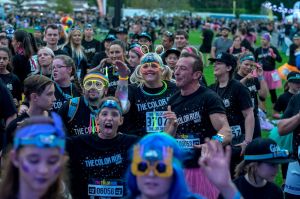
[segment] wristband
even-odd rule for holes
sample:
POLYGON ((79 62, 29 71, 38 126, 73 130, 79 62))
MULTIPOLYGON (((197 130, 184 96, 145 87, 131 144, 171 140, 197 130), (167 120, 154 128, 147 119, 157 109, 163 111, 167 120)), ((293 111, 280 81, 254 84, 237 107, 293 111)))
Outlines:
POLYGON ((223 137, 225 137, 223 135, 219 134, 212 136, 212 140, 216 140, 221 143, 223 143, 224 139, 223 137))
POLYGON ((257 77, 259 81, 260 81, 264 80, 264 76, 259 76, 257 77))
POLYGON ((128 76, 124 77, 119 76, 119 80, 128 80, 130 78, 128 76))
POLYGON ((241 199, 241 195, 239 191, 237 191, 232 199, 241 199))

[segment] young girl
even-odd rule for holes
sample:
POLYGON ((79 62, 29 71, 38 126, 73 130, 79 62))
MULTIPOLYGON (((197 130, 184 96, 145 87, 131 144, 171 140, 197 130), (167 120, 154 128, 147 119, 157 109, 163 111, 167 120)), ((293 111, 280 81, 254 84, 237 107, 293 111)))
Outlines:
POLYGON ((12 44, 15 54, 12 59, 12 61, 13 73, 17 75, 21 82, 23 83, 24 79, 32 72, 34 72, 37 68, 37 66, 33 59, 32 60, 33 50, 29 34, 26 31, 22 30, 17 30, 14 34, 12 41, 12 44))
POLYGON ((0 80, 1 78, 3 82, 11 93, 13 97, 14 102, 17 107, 19 106, 19 101, 21 101, 22 97, 22 85, 18 77, 9 70, 11 70, 10 63, 11 57, 10 52, 8 48, 0 48, 0 80))
POLYGON ((65 141, 65 134, 63 130, 63 125, 58 115, 54 114, 53 113, 52 118, 41 116, 37 117, 33 117, 25 121, 21 127, 16 132, 14 139, 13 149, 9 152, 8 164, 6 168, 5 177, 3 178, 0 193, 2 199, 10 199, 14 198, 23 199, 29 198, 34 199, 50 199, 63 198, 63 185, 62 181, 63 169, 66 159, 64 155, 65 141))
POLYGON ((283 163, 294 161, 288 158, 289 154, 287 150, 283 150, 278 146, 274 140, 270 139, 257 138, 247 145, 243 161, 236 167, 235 177, 237 177, 234 182, 244 198, 247 199, 261 198, 276 199, 284 199, 282 190, 273 183, 275 177, 278 171, 278 164, 283 163))

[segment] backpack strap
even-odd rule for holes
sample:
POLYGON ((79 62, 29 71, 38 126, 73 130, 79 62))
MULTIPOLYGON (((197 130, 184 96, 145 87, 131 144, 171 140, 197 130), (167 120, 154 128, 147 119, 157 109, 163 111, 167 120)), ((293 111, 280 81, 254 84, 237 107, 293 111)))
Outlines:
POLYGON ((80 97, 75 97, 77 98, 72 98, 69 102, 68 116, 69 120, 68 123, 69 123, 73 120, 76 113, 78 109, 80 100, 80 97))

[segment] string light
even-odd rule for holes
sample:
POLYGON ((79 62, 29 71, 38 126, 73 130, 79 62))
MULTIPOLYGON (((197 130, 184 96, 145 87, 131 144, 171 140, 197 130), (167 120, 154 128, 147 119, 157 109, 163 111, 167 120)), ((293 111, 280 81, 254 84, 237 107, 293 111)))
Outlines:
POLYGON ((294 13, 294 9, 290 9, 280 6, 274 5, 276 4, 272 5, 273 4, 269 2, 265 2, 267 3, 262 4, 265 8, 270 9, 275 12, 277 12, 287 14, 292 14, 294 13))

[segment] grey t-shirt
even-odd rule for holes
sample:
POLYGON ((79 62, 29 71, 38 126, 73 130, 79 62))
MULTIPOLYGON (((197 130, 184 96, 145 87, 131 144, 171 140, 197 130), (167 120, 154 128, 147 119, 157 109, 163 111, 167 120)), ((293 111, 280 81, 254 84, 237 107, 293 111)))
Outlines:
POLYGON ((215 55, 218 55, 220 53, 225 52, 232 46, 233 42, 232 40, 227 38, 227 39, 222 38, 224 37, 219 37, 217 38, 216 38, 213 44, 213 47, 216 47, 216 50, 215 55))

